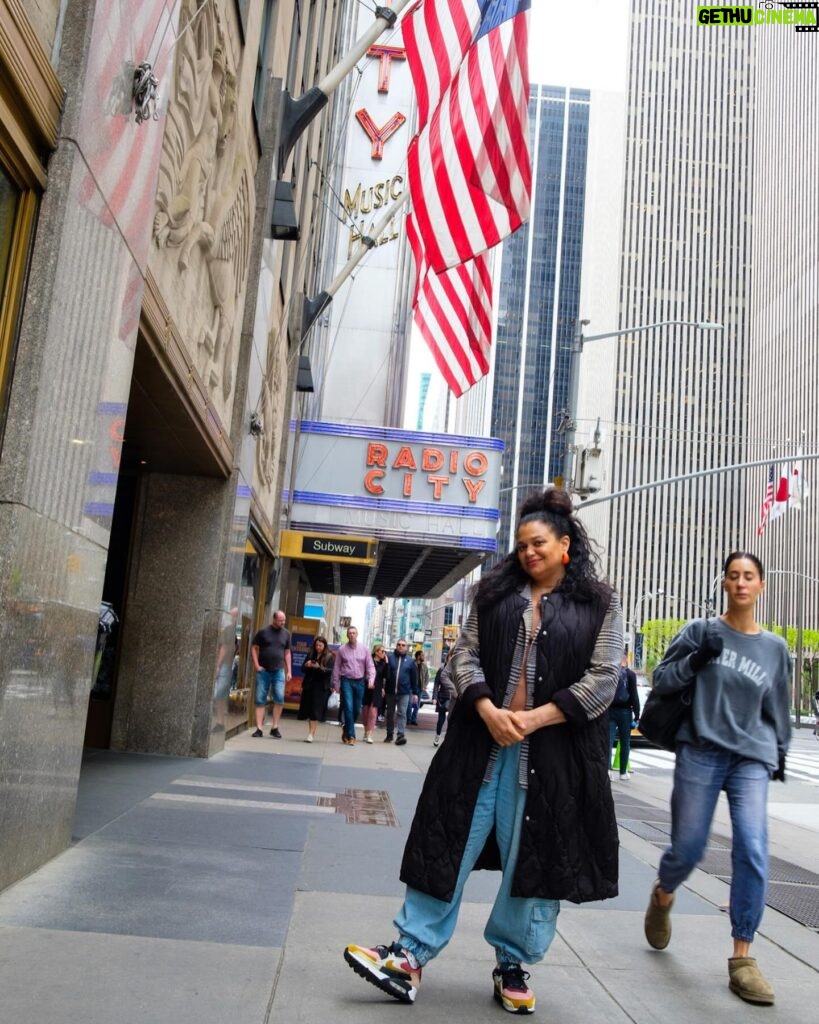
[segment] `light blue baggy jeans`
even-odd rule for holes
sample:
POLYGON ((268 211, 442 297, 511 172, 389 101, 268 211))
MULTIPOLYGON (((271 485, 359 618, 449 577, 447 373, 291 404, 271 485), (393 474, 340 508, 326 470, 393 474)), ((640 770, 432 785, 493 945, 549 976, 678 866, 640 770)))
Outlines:
POLYGON ((494 825, 502 862, 502 880, 483 936, 495 950, 497 963, 536 963, 543 959, 554 937, 559 906, 558 900, 511 897, 510 892, 516 864, 527 791, 518 782, 520 744, 501 748, 491 781, 483 783, 479 794, 452 901, 442 901, 407 886, 404 904, 394 920, 402 947, 413 954, 421 967, 439 954, 450 940, 456 924, 465 883, 494 825))

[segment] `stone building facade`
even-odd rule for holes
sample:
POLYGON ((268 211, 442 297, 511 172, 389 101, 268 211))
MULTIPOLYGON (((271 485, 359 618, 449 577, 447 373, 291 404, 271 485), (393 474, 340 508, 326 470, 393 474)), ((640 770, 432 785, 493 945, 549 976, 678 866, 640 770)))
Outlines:
POLYGON ((222 749, 226 732, 244 722, 248 636, 266 619, 276 590, 276 536, 286 433, 299 358, 287 329, 296 293, 314 292, 317 203, 331 106, 306 131, 281 175, 293 180, 302 238, 287 243, 270 240, 270 189, 275 170, 277 108, 283 83, 299 96, 336 62, 348 40, 345 0, 137 0, 115 4, 94 0, 0 0, 0 649, 0 888, 29 872, 68 845, 84 748, 95 747, 205 757, 222 749), (145 60, 158 80, 158 103, 139 124, 131 97, 135 70, 145 60))

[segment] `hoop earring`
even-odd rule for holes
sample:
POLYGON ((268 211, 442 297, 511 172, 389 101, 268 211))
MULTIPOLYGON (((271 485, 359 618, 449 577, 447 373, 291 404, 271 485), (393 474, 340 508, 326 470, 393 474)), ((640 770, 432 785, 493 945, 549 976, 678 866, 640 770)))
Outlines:
POLYGON ((568 553, 564 551, 561 558, 562 565, 568 565, 570 562, 570 557, 568 553))

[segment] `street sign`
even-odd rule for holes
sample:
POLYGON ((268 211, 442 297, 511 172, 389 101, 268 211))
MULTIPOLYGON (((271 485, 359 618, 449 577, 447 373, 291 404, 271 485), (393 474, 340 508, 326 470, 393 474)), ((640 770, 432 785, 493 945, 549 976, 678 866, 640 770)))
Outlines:
POLYGON ((342 616, 339 620, 339 624, 340 628, 347 628, 351 626, 352 622, 352 616, 342 616))
POLYGON ((644 635, 640 632, 636 632, 634 639, 634 662, 635 668, 643 669, 644 659, 644 635))
POLYGON ((426 637, 431 637, 432 635, 432 629, 426 629, 425 628, 424 633, 426 637))
POLYGON ((314 533, 305 533, 298 531, 283 530, 280 534, 279 552, 280 556, 300 560, 317 560, 348 564, 376 565, 377 542, 374 538, 314 533))

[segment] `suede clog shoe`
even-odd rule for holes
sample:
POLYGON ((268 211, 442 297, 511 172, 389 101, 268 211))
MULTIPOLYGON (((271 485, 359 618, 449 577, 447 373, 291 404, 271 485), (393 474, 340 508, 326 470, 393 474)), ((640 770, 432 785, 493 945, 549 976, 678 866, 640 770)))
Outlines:
POLYGON ((758 967, 756 959, 749 957, 728 958, 729 984, 730 990, 747 1002, 759 1005, 773 1005, 775 997, 774 990, 761 973, 758 967))

